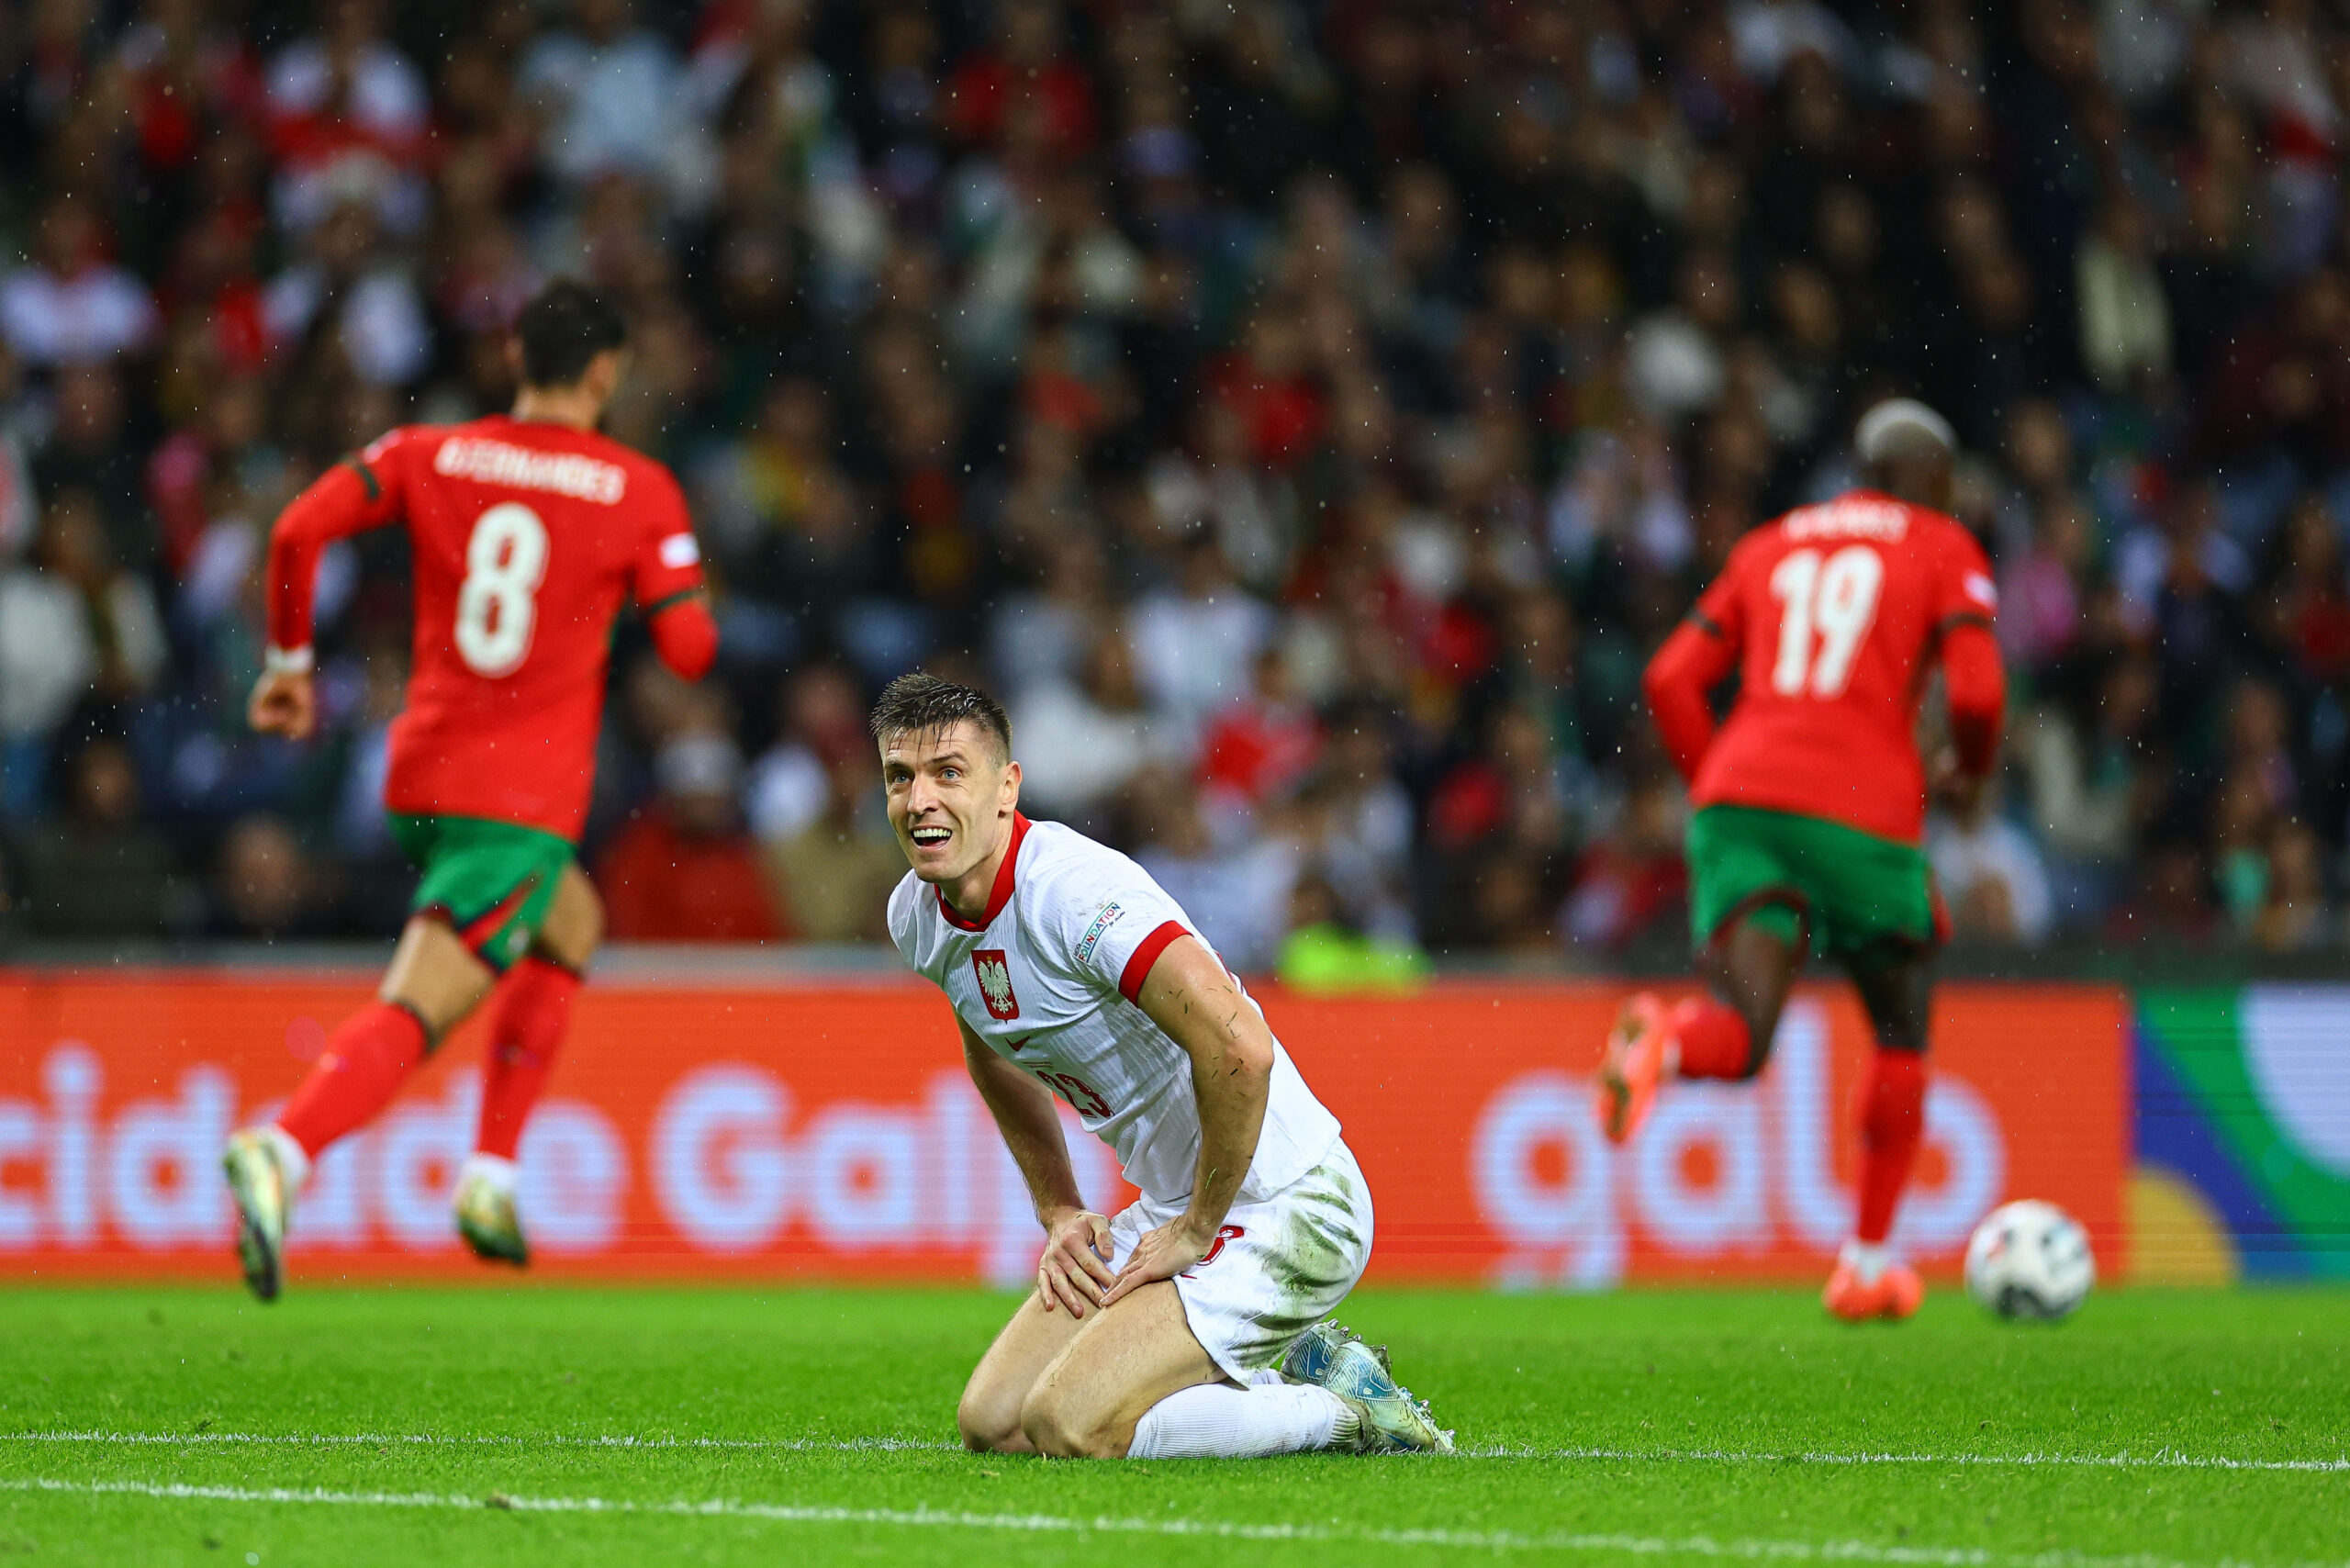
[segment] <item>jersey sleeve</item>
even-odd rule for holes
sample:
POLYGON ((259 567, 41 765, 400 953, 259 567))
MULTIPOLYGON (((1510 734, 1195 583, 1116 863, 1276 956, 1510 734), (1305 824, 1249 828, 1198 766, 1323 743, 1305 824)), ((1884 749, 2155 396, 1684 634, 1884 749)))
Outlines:
POLYGON ((1130 1002, 1136 1002, 1143 984, 1159 956, 1178 938, 1198 934, 1180 906, 1138 866, 1118 855, 1099 869, 1116 868, 1110 876, 1084 878, 1081 889, 1063 878, 1053 890, 1054 942, 1057 957, 1085 981, 1105 993, 1113 991, 1130 1002))
POLYGON ((1738 666, 1746 619, 1740 587, 1744 555, 1734 552, 1729 564, 1655 655, 1643 675, 1643 691, 1661 738, 1684 783, 1692 783, 1718 730, 1707 695, 1738 666))
POLYGON ((639 470, 643 481, 644 523, 631 566, 631 593, 636 607, 650 618, 704 587, 700 551, 681 490, 666 469, 639 470))
POLYGON ((910 871, 892 890, 887 903, 887 925, 893 943, 909 965, 916 965, 918 961, 913 929, 916 899, 920 891, 919 880, 910 871))
POLYGON ((340 461, 293 499, 280 514, 272 531, 268 554, 268 644, 273 662, 297 668, 308 668, 312 638, 315 588, 319 555, 332 541, 389 523, 401 514, 404 496, 403 471, 416 446, 409 430, 393 431, 359 453, 340 461))
POLYGON ((1932 623, 1937 635, 1945 635, 1957 625, 1973 624, 1990 629, 1998 609, 1998 592, 1987 556, 1972 533, 1953 523, 1951 529, 1951 543, 1944 553, 1934 588, 1932 623))
POLYGON ((1743 550, 1734 550, 1719 577, 1705 590, 1688 614, 1686 622, 1726 646, 1734 667, 1738 652, 1743 647, 1747 627, 1742 588, 1752 556, 1743 550))
POLYGON ((1935 599, 1934 633, 1943 677, 1953 744, 1960 768, 1972 777, 1986 777, 1997 764, 2006 697, 2003 660, 1993 629, 1998 596, 1986 553, 1972 534, 1954 525, 1935 599))

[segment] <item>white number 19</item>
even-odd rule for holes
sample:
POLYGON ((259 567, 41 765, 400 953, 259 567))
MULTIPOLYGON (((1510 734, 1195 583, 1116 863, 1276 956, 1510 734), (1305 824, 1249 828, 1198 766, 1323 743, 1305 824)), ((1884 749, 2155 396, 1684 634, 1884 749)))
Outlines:
POLYGON ((1772 573, 1769 588, 1784 608, 1772 686, 1779 694, 1794 697, 1808 689, 1815 698, 1831 699, 1841 694, 1849 681, 1859 648, 1873 622, 1885 577, 1882 558, 1872 547, 1853 543, 1823 561, 1819 551, 1803 548, 1785 556, 1772 573))
POLYGON ((535 593, 543 579, 548 562, 549 536, 543 522, 532 510, 516 501, 489 507, 476 521, 466 548, 466 575, 457 595, 454 633, 457 648, 465 664, 477 675, 495 679, 512 674, 529 654, 535 627, 535 593))

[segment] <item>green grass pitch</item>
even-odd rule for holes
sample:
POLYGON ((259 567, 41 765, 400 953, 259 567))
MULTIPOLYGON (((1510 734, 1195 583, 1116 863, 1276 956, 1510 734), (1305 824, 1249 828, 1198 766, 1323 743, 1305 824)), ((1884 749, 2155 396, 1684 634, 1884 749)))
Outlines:
POLYGON ((1012 1298, 962 1291, 321 1288, 300 1282, 282 1304, 261 1309, 228 1287, 0 1290, 0 1563, 266 1564, 686 1563, 1404 1563, 1808 1561, 2072 1567, 2344 1562, 2350 1549, 2350 1294, 2104 1292, 2070 1325, 2004 1327, 1943 1291, 1907 1327, 1843 1328, 1798 1293, 1637 1292, 1592 1298, 1367 1291, 1344 1316, 1393 1350, 1399 1372, 1460 1431, 1460 1457, 1073 1464, 968 1455, 952 1447, 955 1395, 1012 1298))

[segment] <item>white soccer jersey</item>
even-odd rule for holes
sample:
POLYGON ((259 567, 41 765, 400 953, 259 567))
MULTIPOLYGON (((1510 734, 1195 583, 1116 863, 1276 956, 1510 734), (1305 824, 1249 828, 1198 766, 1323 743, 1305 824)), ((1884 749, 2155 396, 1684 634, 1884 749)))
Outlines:
MULTIPOLYGON (((937 890, 910 872, 894 891, 888 909, 892 939, 914 969, 945 991, 963 1022, 998 1054, 1042 1081, 1075 1109, 1085 1126, 1114 1149, 1129 1182, 1158 1203, 1181 1204, 1191 1193, 1202 1141, 1190 1058, 1136 1002, 1151 967, 1170 942, 1198 930, 1178 904, 1133 860, 1061 824, 1014 816, 1012 843, 982 919, 973 924, 953 913, 937 890)), ((1262 1201, 1312 1171, 1338 1140, 1340 1125, 1308 1088, 1277 1040, 1267 1109, 1255 1156, 1237 1201, 1262 1201)))

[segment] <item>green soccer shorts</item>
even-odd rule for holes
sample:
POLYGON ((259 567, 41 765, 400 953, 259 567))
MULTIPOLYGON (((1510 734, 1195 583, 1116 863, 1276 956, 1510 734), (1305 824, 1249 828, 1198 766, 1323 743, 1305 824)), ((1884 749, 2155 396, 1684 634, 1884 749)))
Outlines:
POLYGON ((1923 850, 1816 816, 1731 805, 1712 805, 1694 813, 1686 836, 1694 939, 1701 947, 1720 938, 1741 918, 1831 960, 1843 961, 1890 946, 1915 949, 1939 946, 1947 933, 1941 904, 1923 850))
POLYGON ((573 844, 556 835, 517 824, 467 817, 387 812, 393 835, 422 876, 410 912, 444 921, 476 956, 501 975, 528 952, 552 906, 563 872, 576 859, 573 844))

